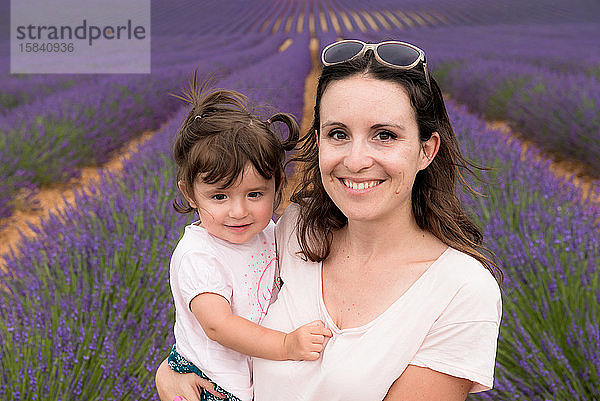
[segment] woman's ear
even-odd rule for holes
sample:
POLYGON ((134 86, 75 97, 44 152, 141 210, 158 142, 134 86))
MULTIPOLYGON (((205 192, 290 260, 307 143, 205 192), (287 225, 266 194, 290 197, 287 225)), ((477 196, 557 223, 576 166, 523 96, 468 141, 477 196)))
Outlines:
POLYGON ((425 169, 433 160, 437 154, 441 143, 441 139, 438 132, 433 132, 430 138, 426 141, 421 144, 421 148, 419 160, 419 170, 425 169))
POLYGON ((195 201, 192 197, 188 195, 188 189, 186 185, 185 185, 180 179, 177 184, 180 191, 192 208, 197 209, 199 209, 198 208, 195 201))

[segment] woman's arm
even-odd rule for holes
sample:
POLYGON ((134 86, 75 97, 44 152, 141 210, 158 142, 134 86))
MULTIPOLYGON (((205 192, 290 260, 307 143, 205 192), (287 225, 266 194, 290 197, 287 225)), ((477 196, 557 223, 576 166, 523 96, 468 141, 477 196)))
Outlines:
POLYGON ((194 315, 209 338, 224 346, 246 355, 273 360, 315 360, 319 358, 326 337, 330 337, 332 333, 321 321, 315 321, 307 324, 288 334, 279 331, 268 329, 232 313, 229 302, 221 296, 213 293, 202 293, 191 300, 190 307, 194 315))
POLYGON ((155 382, 159 396, 162 401, 172 401, 175 397, 180 396, 184 397, 186 401, 200 401, 200 396, 203 389, 210 392, 218 398, 226 398, 215 390, 213 385, 208 381, 193 373, 179 374, 168 367, 166 358, 159 366, 156 373, 155 382))
POLYGON ((409 365, 399 378, 393 383, 383 401, 463 401, 465 400, 472 385, 472 381, 438 372, 430 369, 413 365, 409 365))

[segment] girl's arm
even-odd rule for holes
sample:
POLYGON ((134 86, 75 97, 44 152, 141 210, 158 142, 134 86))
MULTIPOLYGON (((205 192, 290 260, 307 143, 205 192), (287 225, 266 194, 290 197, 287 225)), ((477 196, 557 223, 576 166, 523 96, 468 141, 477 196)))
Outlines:
POLYGON ((174 371, 168 367, 166 358, 160 365, 157 370, 155 380, 156 385, 159 396, 162 401, 172 401, 175 397, 180 396, 184 397, 186 401, 200 401, 202 391, 207 391, 219 398, 226 398, 215 390, 213 385, 208 381, 193 373, 180 374, 174 371))
POLYGON ((463 401, 465 400, 472 385, 472 381, 438 372, 430 369, 413 365, 409 365, 399 378, 393 383, 383 401, 463 401))
POLYGON ((303 326, 288 334, 260 326, 248 320, 233 314, 229 302, 220 295, 212 293, 203 293, 193 298, 190 304, 191 310, 209 338, 224 346, 246 355, 273 360, 314 360, 318 359, 323 348, 326 337, 331 337, 333 333, 320 321, 314 321, 303 326))

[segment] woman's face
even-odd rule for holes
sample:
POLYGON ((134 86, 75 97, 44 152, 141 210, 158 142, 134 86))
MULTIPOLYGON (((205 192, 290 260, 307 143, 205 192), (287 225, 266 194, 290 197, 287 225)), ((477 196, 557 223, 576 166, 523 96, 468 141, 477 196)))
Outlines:
POLYGON ((320 107, 319 164, 324 188, 333 201, 349 220, 366 221, 390 221, 411 211, 411 191, 417 172, 425 168, 436 154, 439 144, 439 136, 436 132, 426 143, 420 143, 415 113, 405 90, 398 84, 363 75, 355 75, 329 84, 322 97, 320 107))

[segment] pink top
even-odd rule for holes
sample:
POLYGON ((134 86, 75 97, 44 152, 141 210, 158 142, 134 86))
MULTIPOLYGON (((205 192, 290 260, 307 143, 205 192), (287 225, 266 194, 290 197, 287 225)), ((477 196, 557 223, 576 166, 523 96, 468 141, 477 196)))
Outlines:
POLYGON ((499 288, 494 278, 476 259, 449 247, 409 289, 381 314, 367 324, 355 328, 339 329, 328 314, 322 298, 321 264, 303 261, 296 253, 300 250, 294 230, 298 207, 292 204, 277 223, 276 234, 279 259, 283 286, 262 323, 266 327, 289 332, 306 323, 320 319, 332 330, 333 336, 326 344, 322 357, 316 361, 273 361, 254 358, 255 401, 286 400, 382 400, 389 388, 409 364, 426 367, 440 372, 474 381, 471 393, 492 388, 495 356, 501 310, 501 301, 499 288))

